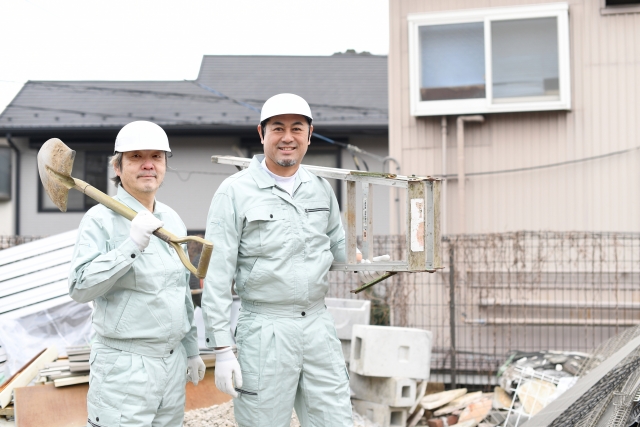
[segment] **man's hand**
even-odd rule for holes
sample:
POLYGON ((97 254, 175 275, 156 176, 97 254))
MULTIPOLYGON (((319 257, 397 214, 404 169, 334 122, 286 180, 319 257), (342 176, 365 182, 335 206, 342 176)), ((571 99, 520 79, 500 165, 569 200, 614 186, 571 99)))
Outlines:
POLYGON ((151 212, 145 210, 138 213, 131 222, 130 237, 133 242, 137 245, 140 251, 142 251, 149 245, 151 234, 156 230, 165 224, 150 213, 151 212))
POLYGON ((204 378, 206 367, 200 356, 197 355, 195 356, 188 357, 187 366, 187 380, 192 382, 195 386, 204 378))
MULTIPOLYGON (((358 276, 361 283, 362 284, 368 283, 373 281, 383 276, 387 272, 383 271, 358 271, 358 276)), ((385 262, 390 260, 390 255, 380 255, 382 256, 373 257, 371 261, 367 259, 362 259, 361 263, 381 262, 385 262)))
POLYGON ((226 347, 220 350, 213 350, 216 355, 215 376, 215 382, 216 386, 219 390, 235 398, 239 397, 234 387, 242 388, 242 376, 240 366, 235 356, 232 351, 231 347, 226 347))

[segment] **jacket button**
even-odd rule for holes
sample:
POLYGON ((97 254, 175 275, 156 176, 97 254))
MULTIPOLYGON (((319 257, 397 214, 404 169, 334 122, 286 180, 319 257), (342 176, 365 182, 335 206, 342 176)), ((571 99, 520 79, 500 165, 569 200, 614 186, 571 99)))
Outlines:
POLYGON ((96 417, 96 422, 99 422, 99 417, 96 417))
POLYGON ((174 351, 172 350, 171 349, 170 354, 173 354, 174 351))
POLYGON ((304 315, 307 313, 303 312, 301 314, 302 316, 306 316, 304 315))
POLYGON ((137 256, 135 254, 131 254, 131 258, 135 258, 137 256))
POLYGON ((206 338, 206 342, 209 342, 210 341, 209 338, 206 338))
POLYGON ((273 216, 274 215, 270 214, 270 218, 273 218, 273 216))

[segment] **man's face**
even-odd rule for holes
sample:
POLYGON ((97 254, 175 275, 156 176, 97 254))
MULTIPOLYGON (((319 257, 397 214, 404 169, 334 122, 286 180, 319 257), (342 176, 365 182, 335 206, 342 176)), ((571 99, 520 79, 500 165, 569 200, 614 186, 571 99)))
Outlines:
POLYGON ((117 166, 114 167, 115 172, 121 179, 123 187, 131 194, 140 193, 151 193, 155 194, 163 181, 166 170, 166 159, 165 152, 160 150, 138 150, 138 151, 123 152, 122 165, 122 170, 118 170, 117 166))
MULTIPOLYGON (((267 165, 272 172, 281 176, 291 176, 296 172, 307 150, 310 143, 310 137, 313 127, 308 124, 306 117, 294 114, 287 114, 272 117, 265 126, 264 133, 261 138, 264 149, 267 165)), ((260 125, 257 130, 261 132, 260 125)))

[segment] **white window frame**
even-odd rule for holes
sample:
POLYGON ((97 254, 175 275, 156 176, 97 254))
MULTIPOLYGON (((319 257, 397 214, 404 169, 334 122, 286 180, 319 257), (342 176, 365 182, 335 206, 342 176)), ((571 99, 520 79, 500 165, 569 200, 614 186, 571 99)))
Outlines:
POLYGON ((570 50, 569 45, 568 3, 551 3, 549 4, 529 6, 479 9, 422 14, 408 14, 409 44, 410 111, 412 116, 432 116, 532 111, 571 110, 570 50), (559 84, 559 101, 504 102, 494 103, 492 91, 491 21, 537 18, 556 17, 558 28, 559 84), (420 96, 420 51, 419 30, 420 26, 464 23, 484 22, 485 64, 485 73, 486 77, 485 88, 486 97, 481 99, 463 99, 435 101, 421 101, 420 96))

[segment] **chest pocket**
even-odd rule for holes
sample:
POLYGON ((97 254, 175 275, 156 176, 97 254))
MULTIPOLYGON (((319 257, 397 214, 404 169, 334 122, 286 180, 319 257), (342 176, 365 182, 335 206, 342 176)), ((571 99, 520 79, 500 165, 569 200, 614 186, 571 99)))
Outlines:
POLYGON ((260 246, 264 255, 269 255, 281 250, 285 245, 289 233, 288 214, 280 205, 267 205, 265 206, 260 206, 250 209, 246 214, 247 226, 258 230, 260 238, 260 246))
POLYGON ((304 208, 307 221, 312 232, 325 235, 327 231, 330 210, 328 204, 325 202, 319 201, 317 202, 310 202, 306 204, 304 208))

